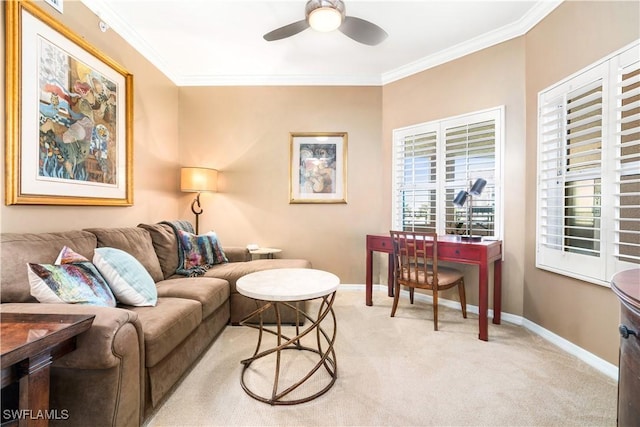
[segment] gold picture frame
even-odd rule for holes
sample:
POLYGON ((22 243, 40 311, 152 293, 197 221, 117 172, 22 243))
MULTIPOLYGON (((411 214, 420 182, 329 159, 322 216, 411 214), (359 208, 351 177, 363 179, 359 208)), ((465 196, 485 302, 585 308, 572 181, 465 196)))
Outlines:
POLYGON ((307 133, 290 133, 290 203, 347 203, 347 154, 348 136, 346 132, 309 132, 307 133))
POLYGON ((133 75, 29 1, 4 1, 6 26, 6 76, 5 205, 88 205, 131 206, 133 202, 133 138, 132 134, 133 112, 133 75))

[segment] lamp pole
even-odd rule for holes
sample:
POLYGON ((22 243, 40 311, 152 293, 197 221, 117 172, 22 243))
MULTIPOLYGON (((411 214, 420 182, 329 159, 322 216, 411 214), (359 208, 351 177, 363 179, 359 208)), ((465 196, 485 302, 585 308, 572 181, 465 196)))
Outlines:
POLYGON ((199 234, 199 216, 203 213, 203 209, 201 208, 200 201, 200 192, 198 192, 191 205, 191 209, 195 216, 195 234, 199 234), (198 209, 197 211, 195 207, 197 205, 198 209))

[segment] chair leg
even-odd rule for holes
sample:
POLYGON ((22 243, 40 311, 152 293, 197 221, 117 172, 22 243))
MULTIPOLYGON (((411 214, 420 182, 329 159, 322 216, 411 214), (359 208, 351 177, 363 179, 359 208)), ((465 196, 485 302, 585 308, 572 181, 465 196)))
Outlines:
POLYGON ((391 313, 391 317, 394 317, 398 304, 399 297, 400 293, 400 285, 397 280, 394 280, 394 299, 391 313))
POLYGON ((463 318, 467 319, 467 311, 466 302, 465 287, 464 278, 462 278, 458 284, 459 294, 460 299, 463 318))
POLYGON ((438 331, 438 292, 435 290, 433 290, 433 303, 434 331, 438 331))
POLYGON ((415 288, 411 287, 409 288, 410 304, 414 304, 414 292, 415 288))

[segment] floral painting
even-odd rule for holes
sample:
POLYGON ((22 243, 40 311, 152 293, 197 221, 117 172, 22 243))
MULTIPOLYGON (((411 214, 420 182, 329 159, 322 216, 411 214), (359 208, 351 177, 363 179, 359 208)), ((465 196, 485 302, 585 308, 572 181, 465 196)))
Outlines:
POLYGON ((291 194, 290 203, 346 203, 346 167, 347 133, 297 133, 291 135, 291 171, 290 186, 291 194))
POLYGON ((132 161, 133 76, 117 63, 41 10, 33 1, 19 1, 3 2, 7 27, 5 42, 6 58, 6 118, 7 128, 5 144, 6 167, 5 200, 6 205, 23 204, 100 205, 129 206, 133 204, 132 161))
POLYGON ((300 145, 300 163, 299 182, 302 193, 309 194, 316 194, 320 193, 331 194, 335 194, 336 190, 335 182, 336 180, 336 144, 322 144, 305 143, 300 145))
POLYGON ((75 180, 114 185, 117 177, 116 147, 117 141, 116 111, 117 87, 115 83, 42 38, 40 44, 39 95, 39 140, 38 177, 63 180, 75 180))

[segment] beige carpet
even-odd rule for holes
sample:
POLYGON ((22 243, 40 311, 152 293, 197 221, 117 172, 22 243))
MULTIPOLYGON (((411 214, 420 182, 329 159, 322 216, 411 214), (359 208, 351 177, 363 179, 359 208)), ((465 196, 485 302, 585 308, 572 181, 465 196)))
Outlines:
MULTIPOLYGON (((340 290, 334 306, 338 325, 336 351, 338 378, 334 386, 325 394, 313 401, 293 406, 273 406, 254 400, 243 391, 240 384, 241 360, 253 354, 258 331, 245 327, 227 327, 200 360, 146 424, 150 426, 616 426, 616 382, 522 327, 506 324, 489 326, 489 343, 478 340, 477 316, 471 314, 465 321, 459 311, 440 307, 440 331, 433 332, 431 307, 428 302, 417 301, 412 307, 405 296, 401 301, 395 318, 389 317, 392 300, 381 292, 374 292, 374 307, 364 305, 364 291, 340 290)), ((267 383, 274 367, 256 366, 256 370, 248 372, 253 386, 258 387, 261 380, 267 383)), ((298 363, 285 358, 283 368, 286 372, 298 363)), ((319 374, 309 386, 321 385, 327 378, 319 374)))

